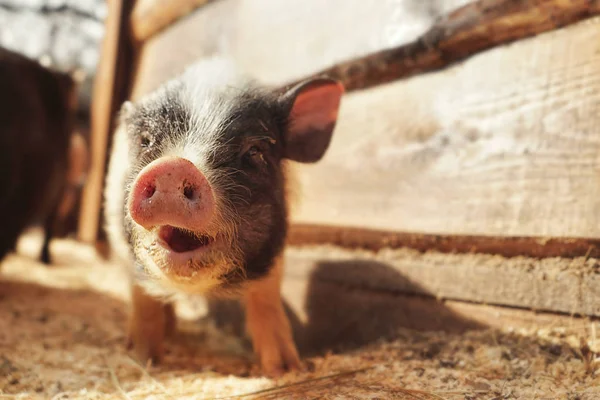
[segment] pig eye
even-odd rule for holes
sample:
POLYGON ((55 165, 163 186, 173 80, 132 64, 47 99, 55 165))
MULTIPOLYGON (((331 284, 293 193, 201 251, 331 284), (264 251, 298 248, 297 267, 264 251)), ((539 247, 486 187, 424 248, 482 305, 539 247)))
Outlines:
POLYGON ((265 160, 263 154, 258 146, 252 146, 245 152, 244 157, 245 161, 251 165, 256 166, 263 165, 265 164, 265 160))
POLYGON ((145 148, 151 146, 153 141, 151 136, 147 131, 146 133, 145 131, 140 134, 140 145, 145 148))
POLYGON ((246 154, 250 157, 253 157, 259 154, 260 152, 258 148, 259 147, 253 146, 249 148, 246 154))

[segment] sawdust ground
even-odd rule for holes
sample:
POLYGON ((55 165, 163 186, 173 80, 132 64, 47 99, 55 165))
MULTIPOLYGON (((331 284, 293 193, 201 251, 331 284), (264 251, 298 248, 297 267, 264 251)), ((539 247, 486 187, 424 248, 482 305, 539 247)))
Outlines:
POLYGON ((386 399, 600 399, 600 374, 596 357, 595 324, 590 322, 584 329, 561 326, 524 330, 478 330, 459 335, 440 332, 422 332, 400 329, 394 341, 376 343, 347 353, 327 354, 307 359, 307 372, 289 374, 278 380, 270 380, 260 376, 247 346, 239 339, 216 329, 210 320, 203 318, 202 302, 177 305, 181 320, 179 333, 168 345, 168 354, 162 366, 141 366, 132 359, 124 347, 124 329, 128 302, 126 282, 119 268, 98 259, 91 248, 67 240, 55 241, 52 248, 57 264, 49 268, 36 263, 36 238, 26 237, 19 244, 19 254, 9 256, 3 264, 0 285, 0 398, 83 399, 197 399, 244 397, 284 399, 341 398, 386 399))

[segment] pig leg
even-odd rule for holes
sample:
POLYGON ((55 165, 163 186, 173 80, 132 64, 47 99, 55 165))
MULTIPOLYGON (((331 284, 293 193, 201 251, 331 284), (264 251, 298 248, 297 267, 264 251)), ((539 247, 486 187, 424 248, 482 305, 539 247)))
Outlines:
POLYGON ((290 325, 284 310, 280 293, 281 283, 282 263, 279 259, 270 273, 264 280, 251 284, 245 295, 246 317, 247 328, 251 336, 254 350, 258 357, 263 371, 267 376, 278 376, 287 368, 291 370, 300 368, 300 361, 293 338, 290 325))
POLYGON ((51 258, 49 249, 49 245, 53 235, 57 217, 56 206, 46 219, 44 225, 44 238, 40 258, 41 262, 47 265, 51 265, 51 258))
POLYGON ((164 309, 165 317, 165 337, 169 338, 173 336, 176 330, 176 316, 174 308, 172 304, 168 303, 163 305, 164 309))
POLYGON ((66 188, 63 186, 57 199, 45 221, 44 226, 44 239, 41 252, 40 259, 41 262, 47 265, 51 265, 51 258, 49 249, 49 245, 52 238, 54 236, 57 225, 63 221, 64 221, 64 213, 61 213, 61 203, 64 196, 66 192, 66 188))
POLYGON ((151 360, 153 364, 160 363, 163 357, 164 351, 163 343, 168 331, 172 332, 175 326, 175 318, 172 305, 163 303, 157 299, 146 294, 141 287, 134 284, 132 288, 132 308, 129 320, 128 335, 128 347, 134 349, 135 353, 141 362, 147 362, 147 360, 151 360))

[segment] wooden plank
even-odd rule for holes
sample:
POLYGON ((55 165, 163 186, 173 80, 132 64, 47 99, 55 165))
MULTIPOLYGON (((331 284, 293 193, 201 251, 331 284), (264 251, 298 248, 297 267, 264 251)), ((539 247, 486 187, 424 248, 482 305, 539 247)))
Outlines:
POLYGON ((311 74, 332 64, 413 41, 430 28, 437 18, 473 0, 448 0, 441 2, 425 2, 418 0, 367 2, 360 0, 332 0, 325 2, 317 0, 257 0, 246 2, 234 0, 219 0, 205 5, 186 17, 179 20, 145 42, 133 93, 134 99, 154 89, 162 82, 173 77, 194 60, 216 54, 224 54, 232 57, 244 68, 266 83, 276 85, 283 85, 295 79, 311 74))
POLYGON ((100 225, 102 198, 102 194, 109 142, 109 135, 112 130, 114 121, 113 116, 122 99, 121 91, 127 88, 127 82, 120 77, 125 66, 128 47, 124 26, 132 6, 133 0, 114 0, 108 3, 108 15, 106 21, 105 34, 102 45, 100 62, 95 77, 91 110, 90 157, 90 168, 86 183, 83 190, 78 227, 78 239, 85 242, 92 242, 96 240, 100 225))
MULTIPOLYGON (((371 87, 421 73, 440 69, 483 50, 559 28, 580 20, 600 14, 600 1, 578 0, 574 1, 552 0, 536 0, 532 1, 512 0, 482 0, 467 5, 447 15, 416 41, 400 47, 385 50, 357 59, 344 62, 321 71, 313 76, 327 76, 343 81, 347 91, 371 87)), ((287 86, 293 86, 300 82, 294 82, 287 86)))
POLYGON ((424 295, 438 298, 573 314, 600 316, 600 279, 597 275, 598 259, 581 257, 570 259, 553 258, 537 259, 525 257, 504 258, 500 256, 479 254, 457 255, 432 252, 422 253, 407 249, 392 250, 388 249, 376 253, 356 250, 352 251, 326 246, 294 248, 287 252, 288 268, 286 275, 302 282, 316 280, 358 289, 382 292, 424 295))
POLYGON ((598 113, 600 106, 600 56, 597 39, 600 35, 600 19, 595 18, 569 27, 487 51, 449 69, 350 94, 343 99, 337 127, 329 150, 324 159, 313 165, 296 166, 301 199, 291 215, 293 223, 365 228, 378 230, 443 235, 600 238, 600 124, 598 113))
POLYGON ((149 39, 152 36, 158 33, 172 24, 180 18, 184 17, 193 11, 209 2, 211 0, 138 0, 132 12, 131 19, 131 29, 134 40, 139 43, 149 39))
MULTIPOLYGON (((328 246, 324 247, 290 248, 286 254, 286 270, 283 283, 283 293, 297 341, 303 352, 336 349, 358 346, 397 334, 399 328, 453 332, 462 332, 473 329, 500 328, 526 329, 576 325, 585 330, 589 322, 585 319, 521 309, 478 304, 487 300, 501 304, 529 308, 539 306, 564 310, 583 309, 586 297, 600 305, 600 291, 589 296, 584 293, 577 293, 586 277, 576 277, 576 271, 563 272, 583 260, 562 260, 505 259, 501 257, 450 255, 432 253, 424 255, 408 251, 389 251, 378 254, 343 250, 328 246), (468 301, 472 303, 446 299, 446 295, 468 301)), ((220 326, 228 327, 239 334, 243 333, 243 312, 235 301, 209 301, 209 312, 220 326)), ((599 284, 597 280, 591 285, 597 288, 599 284)), ((590 310, 598 313, 597 307, 590 310)))
POLYGON ((446 253, 480 253, 495 254, 507 257, 524 256, 536 258, 551 257, 561 257, 566 258, 577 257, 596 258, 600 257, 600 240, 596 239, 572 238, 471 236, 465 235, 460 236, 419 234, 389 231, 383 231, 358 228, 295 224, 291 227, 288 239, 289 245, 308 245, 329 244, 352 249, 362 249, 376 251, 388 248, 396 249, 405 247, 419 251, 436 251, 446 253))

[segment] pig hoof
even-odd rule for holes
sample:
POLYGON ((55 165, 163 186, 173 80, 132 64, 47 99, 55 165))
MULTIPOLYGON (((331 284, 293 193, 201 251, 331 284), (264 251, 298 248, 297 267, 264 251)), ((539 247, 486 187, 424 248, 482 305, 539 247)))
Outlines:
POLYGON ((282 375, 286 372, 297 371, 303 368, 293 341, 289 340, 281 340, 284 338, 279 338, 261 345, 258 350, 258 354, 261 360, 261 367, 264 374, 270 377, 278 377, 282 375))
POLYGON ((130 332, 127 338, 126 347, 128 351, 132 351, 136 359, 141 363, 146 364, 149 360, 154 365, 161 363, 163 358, 164 351, 164 347, 162 339, 148 336, 146 331, 141 329, 137 332, 130 332))
POLYGON ((152 365, 156 365, 161 363, 163 359, 163 350, 162 346, 152 346, 147 343, 137 343, 132 340, 128 340, 127 346, 128 350, 133 350, 135 357, 140 363, 145 364, 149 362, 149 360, 152 365))
POLYGON ((270 378, 278 378, 285 374, 286 372, 301 371, 302 369, 300 362, 297 360, 290 362, 281 362, 270 364, 263 363, 262 370, 264 375, 270 378))
POLYGON ((280 366, 276 366, 268 368, 266 367, 262 367, 263 371, 263 374, 267 377, 273 379, 280 378, 284 373, 284 369, 280 366))
POLYGON ((50 265, 51 263, 51 258, 48 250, 46 249, 44 249, 41 254, 40 259, 41 262, 46 265, 50 265))

